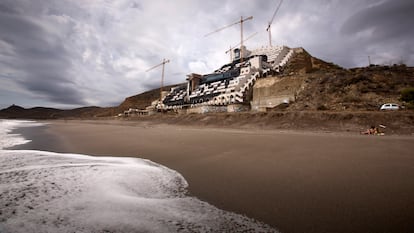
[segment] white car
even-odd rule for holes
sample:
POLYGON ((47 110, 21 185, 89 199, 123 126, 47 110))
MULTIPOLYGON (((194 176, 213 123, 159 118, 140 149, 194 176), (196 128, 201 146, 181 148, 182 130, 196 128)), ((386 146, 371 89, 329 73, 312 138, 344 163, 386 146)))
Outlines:
POLYGON ((401 107, 397 104, 393 103, 385 103, 387 104, 383 104, 380 108, 380 110, 399 110, 400 108, 401 107))

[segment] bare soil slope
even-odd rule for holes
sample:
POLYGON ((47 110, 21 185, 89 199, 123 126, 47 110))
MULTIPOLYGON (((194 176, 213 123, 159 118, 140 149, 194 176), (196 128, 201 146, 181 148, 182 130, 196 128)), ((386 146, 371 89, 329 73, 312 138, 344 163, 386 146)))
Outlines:
POLYGON ((273 78, 282 79, 304 79, 303 89, 297 95, 296 102, 288 109, 297 111, 308 110, 326 110, 355 111, 378 110, 381 105, 387 102, 403 104, 400 100, 401 92, 404 88, 414 87, 414 68, 403 65, 383 66, 374 65, 367 67, 348 69, 344 69, 334 64, 323 61, 313 57, 303 49, 296 49, 296 54, 286 68, 283 75, 273 78))

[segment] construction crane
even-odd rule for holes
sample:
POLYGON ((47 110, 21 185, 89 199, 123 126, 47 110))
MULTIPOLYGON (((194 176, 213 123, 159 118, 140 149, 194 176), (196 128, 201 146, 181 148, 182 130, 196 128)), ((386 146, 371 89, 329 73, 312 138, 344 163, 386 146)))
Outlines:
POLYGON ((243 28, 243 24, 245 21, 253 19, 253 16, 252 16, 245 18, 244 19, 242 15, 240 20, 228 25, 211 32, 205 35, 205 37, 209 36, 210 35, 225 29, 234 25, 240 24, 241 28, 240 33, 241 33, 240 52, 240 57, 242 62, 243 60, 243 28))
POLYGON ((271 26, 278 11, 280 7, 283 2, 283 0, 280 0, 280 1, 271 19, 268 24, 267 29, 266 27, 266 31, 268 31, 269 35, 269 45, 272 46, 271 30, 271 26))
MULTIPOLYGON (((238 44, 234 46, 230 46, 230 49, 225 52, 226 54, 230 52, 230 62, 233 61, 233 57, 231 51, 235 48, 241 44, 239 42, 238 44)), ((245 39, 244 39, 243 43, 244 42, 250 39, 256 35, 257 35, 258 32, 256 32, 250 35, 245 39)))
POLYGON ((164 82, 164 76, 165 64, 170 62, 170 60, 164 58, 162 62, 161 63, 150 68, 145 71, 147 72, 156 68, 160 66, 162 66, 162 74, 161 78, 160 95, 160 103, 162 99, 163 84, 164 82))

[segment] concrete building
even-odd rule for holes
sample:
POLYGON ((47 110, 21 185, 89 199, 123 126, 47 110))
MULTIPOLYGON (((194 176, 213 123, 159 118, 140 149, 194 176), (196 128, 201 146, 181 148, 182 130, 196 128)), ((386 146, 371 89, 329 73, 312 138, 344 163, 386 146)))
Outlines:
POLYGON ((232 51, 233 55, 233 62, 224 65, 219 69, 209 74, 202 75, 194 73, 187 75, 187 83, 174 88, 162 99, 161 104, 157 107, 167 110, 176 110, 199 113, 225 111, 223 112, 245 111, 250 109, 250 105, 253 97, 253 86, 258 79, 271 75, 279 73, 293 55, 293 50, 285 46, 266 46, 250 51, 243 47, 243 55, 241 58, 240 49, 235 49, 232 51))

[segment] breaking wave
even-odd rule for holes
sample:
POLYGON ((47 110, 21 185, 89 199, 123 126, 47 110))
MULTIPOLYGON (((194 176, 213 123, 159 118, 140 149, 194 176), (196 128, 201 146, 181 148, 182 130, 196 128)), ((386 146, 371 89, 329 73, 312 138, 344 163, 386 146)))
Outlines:
POLYGON ((12 121, 0 120, 0 232, 277 232, 272 227, 241 215, 219 209, 207 203, 187 195, 187 182, 179 173, 163 166, 147 160, 135 158, 107 157, 97 157, 75 154, 64 154, 40 151, 22 150, 5 150, 5 148, 29 142, 20 135, 10 134, 15 127, 38 126, 42 124, 29 121, 12 121))

